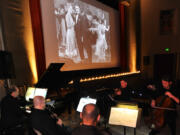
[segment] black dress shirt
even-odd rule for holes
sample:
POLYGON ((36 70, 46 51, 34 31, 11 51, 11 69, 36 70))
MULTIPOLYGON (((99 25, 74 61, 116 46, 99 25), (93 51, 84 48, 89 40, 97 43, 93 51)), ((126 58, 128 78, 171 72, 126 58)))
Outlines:
POLYGON ((47 110, 45 110, 33 109, 32 112, 31 116, 31 120, 32 128, 33 128, 39 131, 44 135, 66 135, 67 133, 64 128, 59 125, 56 124, 56 119, 53 119, 47 110))
POLYGON ((72 131, 72 135, 112 135, 104 130, 101 130, 99 129, 95 126, 90 126, 82 125, 76 128, 72 131))
POLYGON ((116 95, 114 98, 115 100, 120 101, 130 101, 131 97, 131 92, 129 87, 125 87, 127 88, 120 88, 121 92, 121 95, 116 95))
POLYGON ((1 105, 1 124, 4 128, 13 127, 19 124, 23 124, 22 123, 24 119, 24 115, 23 112, 20 107, 20 103, 17 98, 12 97, 11 95, 9 95, 5 96, 2 100, 1 105))

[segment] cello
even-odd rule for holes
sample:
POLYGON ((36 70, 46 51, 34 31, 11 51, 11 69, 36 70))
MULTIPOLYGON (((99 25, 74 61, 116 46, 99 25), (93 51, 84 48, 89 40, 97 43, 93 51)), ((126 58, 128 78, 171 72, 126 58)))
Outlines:
POLYGON ((153 108, 152 114, 150 115, 152 115, 150 121, 150 128, 153 129, 157 129, 157 130, 161 128, 165 125, 165 118, 167 111, 173 111, 177 110, 171 107, 173 107, 173 102, 171 98, 165 95, 159 97, 154 101, 156 102, 156 106, 154 107, 153 108))

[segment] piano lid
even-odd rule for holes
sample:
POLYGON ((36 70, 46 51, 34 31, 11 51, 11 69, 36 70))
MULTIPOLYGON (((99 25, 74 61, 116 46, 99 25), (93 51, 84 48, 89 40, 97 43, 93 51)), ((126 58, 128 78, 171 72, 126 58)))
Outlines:
POLYGON ((37 83, 36 85, 35 83, 35 87, 48 88, 61 88, 59 87, 64 86, 62 85, 68 82, 66 81, 71 81, 66 77, 68 76, 64 76, 64 73, 60 71, 60 70, 64 64, 65 63, 51 63, 48 67, 47 69, 42 75, 37 83))
POLYGON ((70 81, 74 80, 80 80, 82 78, 97 76, 110 74, 118 72, 119 74, 120 70, 120 67, 111 68, 95 69, 82 70, 70 71, 62 71, 60 70, 64 64, 65 63, 51 63, 47 69, 43 74, 35 86, 35 87, 46 88, 56 89, 59 88, 66 87, 70 81))

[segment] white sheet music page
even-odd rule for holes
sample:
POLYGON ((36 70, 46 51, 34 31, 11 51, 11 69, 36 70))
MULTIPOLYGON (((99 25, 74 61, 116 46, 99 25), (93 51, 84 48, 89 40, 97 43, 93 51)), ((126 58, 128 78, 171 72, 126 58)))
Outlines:
POLYGON ((78 105, 77 110, 78 112, 82 112, 83 108, 86 104, 91 104, 89 103, 96 104, 96 102, 97 100, 92 98, 86 97, 82 97, 80 100, 79 104, 78 105))
POLYGON ((109 120, 109 124, 116 125, 120 125, 124 126, 133 127, 135 128, 137 123, 138 113, 138 109, 134 109, 122 108, 113 107, 112 106, 109 120))

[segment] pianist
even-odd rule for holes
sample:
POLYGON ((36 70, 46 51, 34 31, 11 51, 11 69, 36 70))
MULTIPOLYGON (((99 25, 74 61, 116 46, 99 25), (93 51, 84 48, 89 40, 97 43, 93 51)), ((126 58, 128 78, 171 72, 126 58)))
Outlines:
POLYGON ((31 121, 32 127, 34 130, 39 132, 43 134, 44 135, 67 135, 68 133, 64 127, 63 128, 62 120, 59 118, 54 114, 49 114, 51 113, 47 111, 45 107, 45 101, 44 97, 40 96, 35 96, 33 100, 34 108, 32 111, 31 117, 31 121))
POLYGON ((1 106, 1 127, 6 128, 4 129, 9 128, 13 128, 21 124, 23 124, 23 123, 25 120, 24 114, 20 107, 21 103, 19 99, 18 101, 19 91, 18 87, 14 86, 11 86, 7 91, 7 95, 2 99, 1 106))

